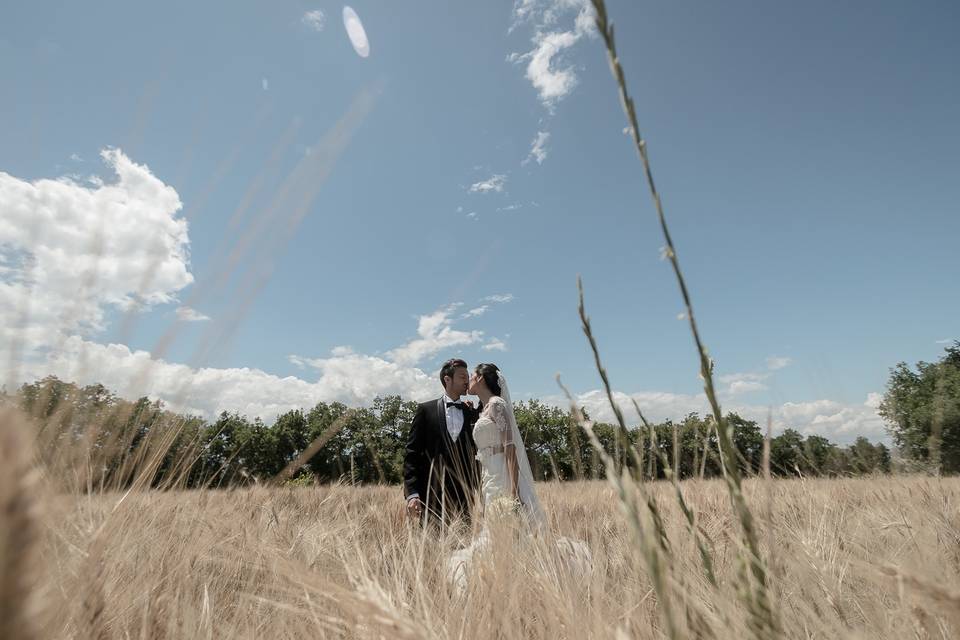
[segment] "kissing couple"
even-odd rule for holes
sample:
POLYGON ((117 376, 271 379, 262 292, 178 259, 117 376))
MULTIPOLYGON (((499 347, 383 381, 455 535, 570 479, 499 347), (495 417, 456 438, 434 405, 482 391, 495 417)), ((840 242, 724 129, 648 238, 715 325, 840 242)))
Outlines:
MULTIPOLYGON (((477 512, 483 517, 479 532, 466 547, 454 551, 446 562, 447 578, 461 595, 467 592, 467 575, 476 559, 492 549, 491 520, 503 518, 514 519, 531 534, 530 539, 542 539, 547 529, 546 517, 536 492, 527 454, 517 423, 506 379, 495 364, 481 364, 469 375, 466 361, 452 358, 443 364, 439 376, 445 394, 439 398, 420 404, 412 422, 405 453, 404 487, 408 513, 426 525, 435 524, 442 531, 457 523, 469 525, 477 512), (461 399, 464 394, 476 395, 480 401, 478 409, 461 399)), ((549 548, 557 553, 558 560, 576 576, 584 577, 592 569, 592 554, 583 541, 557 536, 549 548)))
POLYGON ((458 521, 469 524, 478 506, 483 514, 495 506, 499 508, 507 507, 523 515, 528 523, 536 527, 545 526, 545 516, 536 492, 527 454, 516 420, 507 381, 495 364, 479 364, 470 375, 465 360, 451 359, 443 364, 439 376, 444 392, 443 397, 420 404, 412 422, 405 452, 404 485, 408 513, 424 523, 433 523, 445 528, 458 521), (461 398, 467 394, 477 396, 481 402, 478 409, 461 398))

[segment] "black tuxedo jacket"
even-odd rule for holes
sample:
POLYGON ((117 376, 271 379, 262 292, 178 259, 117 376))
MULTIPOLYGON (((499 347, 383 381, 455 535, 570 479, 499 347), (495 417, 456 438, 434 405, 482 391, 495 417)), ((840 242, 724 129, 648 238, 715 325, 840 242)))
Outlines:
POLYGON ((479 416, 479 410, 464 406, 464 425, 457 439, 451 439, 446 425, 446 407, 442 397, 419 405, 410 428, 405 452, 404 469, 404 486, 405 496, 416 493, 427 506, 428 512, 436 515, 441 513, 468 517, 473 495, 479 484, 479 470, 476 458, 476 447, 473 437, 473 427, 479 416))

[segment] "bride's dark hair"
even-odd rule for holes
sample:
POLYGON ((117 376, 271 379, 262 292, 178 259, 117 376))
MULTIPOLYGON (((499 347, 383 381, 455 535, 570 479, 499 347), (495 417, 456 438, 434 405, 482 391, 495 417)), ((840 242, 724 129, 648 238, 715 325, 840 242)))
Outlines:
POLYGON ((496 396, 500 396, 502 392, 498 379, 499 368, 495 364, 489 363, 478 364, 475 370, 475 373, 479 374, 483 379, 488 389, 496 396))

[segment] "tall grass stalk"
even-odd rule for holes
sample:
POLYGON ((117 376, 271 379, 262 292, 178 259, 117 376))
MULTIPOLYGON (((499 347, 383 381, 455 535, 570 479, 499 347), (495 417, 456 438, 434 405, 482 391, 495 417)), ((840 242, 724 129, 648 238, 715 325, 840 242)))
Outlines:
MULTIPOLYGON (((688 529, 695 539, 701 558, 705 575, 713 586, 717 585, 710 553, 697 527, 695 514, 689 507, 685 499, 676 474, 667 457, 658 450, 655 429, 647 420, 635 399, 631 398, 635 410, 644 426, 650 433, 651 448, 650 453, 651 459, 658 458, 667 478, 672 481, 676 497, 687 522, 688 529)), ((582 279, 578 277, 577 283, 579 296, 578 311, 583 331, 588 341, 609 402, 617 418, 622 437, 636 466, 637 476, 642 479, 643 469, 643 457, 639 450, 632 445, 622 411, 615 400, 591 325, 589 316, 586 312, 582 279)), ((659 522, 659 510, 646 492, 642 492, 654 523, 659 522)), ((564 389, 575 415, 582 414, 570 394, 564 389)), ((662 528, 658 528, 655 533, 664 540, 663 549, 668 552, 665 533, 662 528)), ((677 449, 677 442, 674 438, 674 453, 677 449)))
POLYGON ((682 273, 676 249, 670 233, 659 193, 654 180, 646 144, 640 133, 634 103, 628 92, 625 75, 617 54, 613 26, 610 22, 604 0, 592 0, 596 13, 596 24, 605 44, 612 73, 617 84, 622 105, 628 120, 629 131, 642 163, 647 183, 656 211, 666 246, 665 253, 673 269, 682 297, 687 317, 700 362, 700 373, 716 424, 722 462, 726 470, 725 477, 732 505, 741 526, 743 548, 748 555, 747 559, 755 584, 752 589, 746 590, 749 609, 754 613, 753 630, 758 637, 775 637, 780 635, 780 626, 776 612, 772 605, 768 586, 766 565, 761 555, 754 519, 743 495, 736 448, 733 442, 732 429, 723 418, 713 379, 713 363, 699 333, 689 291, 682 273))
MULTIPOLYGON (((701 531, 698 525, 696 513, 688 504, 684 496, 682 488, 679 482, 679 477, 670 466, 665 455, 658 452, 663 466, 666 478, 672 482, 678 504, 684 516, 688 531, 693 537, 697 546, 706 579, 714 587, 719 586, 715 575, 711 553, 708 547, 708 543, 713 544, 707 534, 701 531)), ((632 399, 635 409, 644 425, 648 430, 653 431, 654 427, 647 421, 635 399, 632 399)))
MULTIPOLYGON (((668 538, 654 501, 640 485, 631 484, 628 472, 624 467, 619 473, 617 461, 606 451, 593 431, 592 424, 585 416, 571 393, 562 383, 558 374, 557 381, 570 403, 571 412, 590 440, 594 450, 598 452, 605 466, 607 479, 614 489, 636 544, 639 548, 649 577, 657 596, 661 619, 663 623, 665 635, 672 640, 682 637, 679 624, 675 617, 673 601, 674 595, 670 586, 668 538), (637 498, 638 492, 647 508, 646 518, 637 498), (648 527, 644 524, 649 517, 653 531, 648 533, 648 527)), ((587 321, 585 331, 594 346, 587 321)))

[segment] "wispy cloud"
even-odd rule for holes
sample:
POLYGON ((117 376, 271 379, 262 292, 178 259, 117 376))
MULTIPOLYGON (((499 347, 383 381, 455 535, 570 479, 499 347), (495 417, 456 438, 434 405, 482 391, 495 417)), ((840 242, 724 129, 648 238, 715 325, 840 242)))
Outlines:
POLYGON ((502 207, 497 207, 497 212, 503 212, 517 210, 523 207, 520 203, 513 203, 502 207))
POLYGON ((269 82, 267 78, 262 76, 261 81, 262 91, 268 91, 269 89, 269 82))
POLYGON ((792 364, 792 358, 780 356, 769 356, 765 360, 767 370, 747 372, 740 372, 717 376, 717 380, 727 387, 722 391, 729 396, 767 390, 768 388, 767 381, 774 376, 776 372, 792 364))
POLYGON ((315 9, 306 12, 301 18, 301 22, 308 27, 318 32, 323 31, 326 23, 326 17, 323 11, 319 9, 315 9))
POLYGON ((507 345, 501 340, 497 338, 492 338, 490 341, 482 346, 481 349, 485 351, 499 351, 503 352, 507 351, 507 345))
POLYGON ((551 112, 559 101, 568 95, 578 83, 575 68, 564 60, 564 54, 585 36, 592 36, 595 32, 593 9, 586 0, 565 0, 542 2, 521 0, 515 4, 513 30, 523 23, 530 22, 534 24, 534 34, 531 39, 534 48, 526 53, 512 53, 507 60, 514 63, 526 63, 526 77, 537 91, 541 103, 551 112), (573 11, 577 12, 572 29, 558 30, 553 28, 561 16, 573 11))
POLYGON ((934 342, 937 344, 949 344, 953 342, 953 340, 948 338, 947 339, 937 340, 934 342))
POLYGON ((550 138, 550 133, 546 131, 539 131, 531 143, 531 148, 527 157, 522 161, 521 165, 525 165, 534 160, 541 165, 548 155, 546 145, 550 138))
POLYGON ((468 190, 471 193, 486 193, 495 192, 499 193, 503 191, 506 182, 507 176, 503 174, 495 174, 489 178, 489 179, 477 182, 471 185, 468 190))
POLYGON ((767 379, 770 374, 766 373, 736 373, 719 376, 718 381, 727 385, 725 393, 732 395, 766 390, 768 387, 763 381, 767 379))
POLYGON ((496 294, 488 296, 483 299, 484 302, 491 302, 501 304, 511 302, 514 298, 513 294, 508 293, 506 294, 496 294))
POLYGON ((767 367, 769 370, 774 371, 782 369, 788 366, 792 363, 792 359, 788 357, 771 356, 766 359, 767 367))
POLYGON ((463 314, 460 318, 465 319, 475 317, 479 317, 489 310, 489 305, 481 305, 481 306, 471 309, 463 314))
POLYGON ((78 153, 74 152, 69 157, 70 160, 76 162, 82 162, 82 158, 78 153))
POLYGON ((731 395, 736 395, 744 393, 760 391, 766 390, 768 387, 760 381, 740 380, 731 383, 727 391, 731 395))
POLYGON ((175 310, 176 315, 180 320, 188 322, 197 322, 210 321, 210 317, 188 306, 180 306, 175 310))

